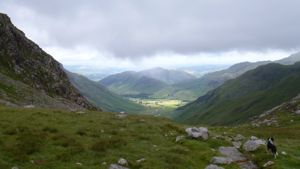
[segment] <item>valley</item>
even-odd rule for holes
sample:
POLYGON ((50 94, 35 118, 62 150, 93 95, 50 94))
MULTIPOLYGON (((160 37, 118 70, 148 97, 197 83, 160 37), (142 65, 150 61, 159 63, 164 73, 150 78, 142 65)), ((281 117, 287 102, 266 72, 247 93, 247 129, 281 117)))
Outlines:
MULTIPOLYGON (((200 37, 193 36, 193 43, 186 43, 190 36, 185 36, 199 24, 189 24, 193 19, 178 18, 181 24, 176 32, 176 36, 184 36, 180 44, 174 44, 178 39, 169 34, 175 25, 167 22, 167 33, 160 33, 165 30, 152 27, 158 18, 154 18, 152 13, 145 19, 151 18, 145 29, 139 8, 140 4, 128 11, 132 16, 117 13, 110 21, 109 15, 100 17, 92 15, 88 11, 97 14, 88 5, 74 13, 69 13, 75 19, 79 16, 81 24, 73 24, 73 19, 50 19, 49 23, 43 21, 49 10, 30 11, 28 7, 34 4, 28 2, 28 6, 10 17, 6 14, 0 12, 0 169, 262 169, 298 169, 300 164, 300 55, 299 48, 277 49, 259 48, 255 51, 242 51, 257 45, 242 46, 243 42, 255 40, 252 35, 250 40, 244 34, 238 35, 246 39, 227 49, 234 50, 227 52, 224 46, 211 43, 202 33, 200 37), (27 35, 15 26, 12 21, 24 28, 24 23, 29 23, 24 30, 28 31, 33 27, 35 33, 27 35), (40 24, 32 25, 26 20, 31 15, 40 24), (135 26, 148 33, 142 33, 138 30, 133 34, 129 34, 135 26), (167 43, 167 39, 172 39, 176 50, 170 50, 172 45, 167 43), (47 27, 59 32, 47 34, 47 27), (105 31, 102 37, 96 33, 100 30, 105 31), (72 73, 67 67, 79 71, 72 73), (113 25, 116 30, 108 32, 113 28, 107 25, 113 25), (133 18, 128 22, 122 22, 128 18, 133 18), (198 43, 197 38, 206 40, 198 43), (272 153, 266 149, 271 146, 272 153), (59 55, 54 57, 48 53, 59 55), (66 36, 60 41, 61 35, 66 36), (27 37, 35 39, 36 43, 27 37), (83 72, 87 77, 77 72, 83 72), (68 26, 61 26, 68 22, 68 26), (132 21, 134 26, 129 27, 132 21)), ((106 6, 102 13, 120 11, 132 6, 127 2, 111 9, 103 4, 94 6, 106 6)), ((62 11, 56 11, 62 16, 71 4, 64 4, 62 11)), ((176 12, 188 6, 188 2, 183 6, 178 6, 176 12)), ((56 3, 51 4, 44 3, 36 5, 42 9, 44 4, 51 6, 56 3)), ((216 25, 207 24, 208 28, 219 27, 220 22, 216 25)), ((229 37, 218 36, 222 41, 229 37)), ((4 8, 0 1, 0 10, 4 8)), ((150 5, 141 11, 147 11, 150 5)), ((196 15, 192 9, 191 14, 196 15)), ((165 18, 164 23, 169 19, 165 18)))

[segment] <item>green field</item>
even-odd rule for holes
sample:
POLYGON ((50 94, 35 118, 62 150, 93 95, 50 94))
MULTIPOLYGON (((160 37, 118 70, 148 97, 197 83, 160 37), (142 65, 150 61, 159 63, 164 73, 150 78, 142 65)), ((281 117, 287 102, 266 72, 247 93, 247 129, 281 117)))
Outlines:
POLYGON ((154 108, 168 108, 173 109, 177 108, 181 106, 184 106, 187 102, 181 100, 171 99, 144 99, 130 98, 130 100, 147 107, 154 108))

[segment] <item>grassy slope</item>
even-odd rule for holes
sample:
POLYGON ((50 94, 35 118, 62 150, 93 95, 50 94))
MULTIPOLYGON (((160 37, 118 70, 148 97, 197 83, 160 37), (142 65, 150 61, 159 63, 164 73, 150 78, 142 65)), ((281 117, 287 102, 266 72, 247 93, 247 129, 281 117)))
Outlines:
MULTIPOLYGON (((185 126, 174 123, 166 119, 147 116, 129 116, 123 119, 119 118, 113 113, 93 112, 88 112, 84 114, 79 114, 59 110, 37 109, 16 109, 0 107, 0 168, 10 168, 17 165, 21 168, 42 169, 76 169, 81 168, 92 169, 107 168, 109 164, 114 163, 121 157, 129 160, 129 167, 133 169, 137 168, 152 169, 180 169, 184 168, 195 169, 203 169, 209 162, 212 157, 220 154, 210 149, 218 149, 219 146, 228 146, 231 144, 221 139, 212 139, 212 135, 220 134, 226 132, 228 136, 232 137, 239 133, 249 137, 253 135, 263 138, 270 136, 275 138, 279 152, 284 151, 289 155, 285 156, 281 155, 275 161, 274 169, 293 169, 300 165, 299 143, 300 139, 300 117, 284 112, 280 115, 282 125, 275 127, 266 127, 254 128, 247 125, 236 127, 209 127, 211 138, 207 141, 200 141, 187 139, 180 143, 175 142, 176 136, 183 134, 185 126), (146 158, 145 162, 139 163, 135 161, 142 158, 146 158), (82 166, 77 166, 78 161, 82 166), (290 123, 290 119, 295 120, 290 123), (107 165, 102 165, 105 161, 107 165)), ((266 153, 263 148, 253 153, 246 155, 261 166, 269 160, 273 160, 272 155, 266 153)), ((235 165, 223 166, 227 169, 239 168, 235 165)))
POLYGON ((143 76, 140 75, 134 72, 123 72, 123 73, 112 75, 108 77, 101 80, 100 83, 106 87, 110 90, 118 94, 123 95, 144 95, 142 94, 148 95, 160 90, 168 85, 161 81, 151 78, 143 76))
POLYGON ((251 117, 257 115, 294 97, 300 92, 300 63, 290 66, 285 66, 277 64, 271 64, 264 66, 258 68, 245 74, 234 80, 229 81, 220 87, 195 101, 181 108, 176 113, 180 115, 176 118, 180 121, 191 123, 229 124, 240 123, 245 121, 251 117))
POLYGON ((72 73, 68 73, 70 80, 73 84, 90 102, 106 111, 118 112, 123 111, 130 113, 134 113, 141 112, 145 109, 143 106, 122 98, 122 97, 109 91, 104 87, 103 87, 99 84, 88 79, 83 76, 76 74, 72 73))
MULTIPOLYGON (((173 169, 192 168, 203 169, 209 162, 212 156, 217 154, 210 149, 215 148, 221 145, 229 145, 225 142, 212 140, 207 141, 187 140, 180 144, 175 142, 175 137, 184 133, 184 127, 171 122, 169 120, 147 116, 129 116, 124 119, 119 119, 114 113, 89 112, 85 114, 79 114, 57 110, 35 109, 12 109, 0 107, 0 168, 10 168, 13 166, 18 166, 22 168, 38 169, 39 168, 47 169, 51 168, 60 169, 86 168, 91 169, 107 168, 107 165, 102 165, 102 162, 107 162, 107 164, 116 163, 117 160, 122 157, 128 160, 130 164, 130 168, 158 169, 165 168, 173 169), (135 161, 144 157, 146 160, 139 164, 135 161), (77 162, 83 163, 81 167, 76 166, 77 162), (35 163, 30 162, 32 159, 35 163)), ((232 164, 229 168, 233 168, 232 164)))

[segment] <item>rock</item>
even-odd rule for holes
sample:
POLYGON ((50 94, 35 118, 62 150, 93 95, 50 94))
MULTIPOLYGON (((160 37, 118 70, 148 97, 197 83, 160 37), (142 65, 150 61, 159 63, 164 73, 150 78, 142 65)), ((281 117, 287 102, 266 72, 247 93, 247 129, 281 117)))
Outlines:
POLYGON ((189 137, 195 138, 197 139, 202 138, 203 140, 207 140, 208 138, 208 129, 203 127, 198 128, 194 127, 190 128, 188 128, 185 130, 187 133, 189 137))
POLYGON ((238 134, 232 139, 237 142, 237 141, 241 141, 245 139, 245 137, 243 135, 239 134, 238 134))
POLYGON ((295 114, 300 115, 300 109, 298 110, 297 111, 296 109, 295 114))
POLYGON ((253 135, 251 138, 251 139, 244 143, 243 148, 245 151, 253 151, 257 150, 260 146, 265 145, 266 145, 266 141, 264 140, 258 139, 255 137, 256 138, 255 140, 253 135))
POLYGON ((85 114, 85 112, 83 111, 77 111, 76 114, 85 114))
POLYGON ((265 168, 270 166, 274 164, 274 162, 273 161, 269 161, 263 165, 264 168, 265 166, 265 168))
POLYGON ((258 167, 251 161, 245 161, 243 162, 239 162, 238 165, 239 165, 241 169, 258 169, 258 167))
POLYGON ((208 165, 205 169, 225 169, 222 167, 220 167, 216 165, 212 164, 208 165))
POLYGON ((177 136, 175 142, 182 142, 185 138, 185 136, 181 135, 182 136, 177 136))
POLYGON ((122 158, 121 157, 118 161, 118 164, 124 166, 128 165, 128 163, 126 159, 122 158))
POLYGON ((282 151, 281 153, 282 155, 286 155, 288 154, 284 151, 282 151))
POLYGON ((100 164, 104 165, 107 165, 107 162, 103 162, 100 164))
POLYGON ((24 108, 35 108, 35 105, 25 105, 24 108))
POLYGON ((211 159, 211 163, 216 164, 230 164, 234 161, 230 158, 226 157, 214 157, 211 159))
POLYGON ((20 169, 16 166, 15 166, 10 169, 20 169))
POLYGON ((127 113, 122 111, 123 112, 121 112, 118 114, 117 115, 118 118, 125 118, 129 115, 127 113))
POLYGON ((128 168, 115 164, 111 164, 109 167, 109 169, 128 169, 128 168))
POLYGON ((242 143, 239 141, 235 141, 231 143, 233 144, 233 146, 238 149, 241 147, 242 143))
POLYGON ((141 159, 136 160, 136 163, 140 163, 146 160, 145 158, 141 158, 141 159))
POLYGON ((82 163, 78 162, 77 161, 76 165, 81 166, 82 166, 82 163))
POLYGON ((251 136, 250 139, 252 140, 256 140, 259 139, 255 136, 251 136))
POLYGON ((233 161, 235 162, 240 161, 244 161, 247 159, 234 147, 220 147, 219 150, 220 153, 225 156, 229 158, 233 161))

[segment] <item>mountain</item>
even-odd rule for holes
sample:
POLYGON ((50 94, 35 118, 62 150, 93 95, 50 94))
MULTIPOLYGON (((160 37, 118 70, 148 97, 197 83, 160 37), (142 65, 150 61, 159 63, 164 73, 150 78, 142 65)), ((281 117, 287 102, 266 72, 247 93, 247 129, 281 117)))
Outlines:
POLYGON ((166 97, 178 99, 182 100, 193 101, 199 97, 205 94, 209 91, 216 88, 221 85, 226 81, 237 77, 249 70, 253 69, 261 65, 263 65, 271 62, 268 61, 264 61, 260 62, 253 62, 255 63, 247 62, 239 63, 232 66, 224 70, 208 73, 201 77, 196 79, 193 79, 174 84, 170 88, 170 86, 159 91, 154 94, 154 97, 166 97))
MULTIPOLYGON (((40 48, 40 47, 30 40, 26 38, 25 34, 14 26, 8 16, 4 14, 0 14, 0 71, 1 75, 5 81, 1 81, 2 91, 1 95, 3 99, 8 99, 17 103, 24 104, 28 103, 24 100, 20 100, 21 98, 18 93, 15 93, 19 86, 6 86, 14 81, 25 88, 32 89, 32 91, 39 91, 45 93, 42 95, 48 95, 45 99, 50 97, 58 102, 66 105, 66 107, 75 106, 90 109, 95 109, 95 107, 86 100, 70 82, 64 70, 63 66, 40 48), (15 89, 6 90, 11 87, 15 89), (13 98, 18 96, 19 98, 13 98)), ((35 99, 36 102, 32 104, 40 105, 39 99, 35 99)), ((31 95, 30 97, 39 96, 37 95, 31 95)), ((20 94, 25 94, 25 92, 20 94)))
POLYGON ((115 112, 119 112, 124 111, 130 113, 141 113, 145 108, 142 106, 138 104, 132 102, 126 99, 124 99, 120 96, 111 92, 103 86, 99 84, 96 82, 92 81, 81 75, 69 72, 67 72, 68 75, 70 80, 74 85, 81 93, 84 96, 92 103, 97 106, 102 108, 104 111, 115 112))
POLYGON ((290 65, 295 63, 299 61, 300 61, 300 52, 293 54, 288 57, 275 61, 273 62, 282 64, 286 65, 290 65))
POLYGON ((131 71, 126 71, 128 72, 123 72, 118 74, 112 75, 105 78, 98 83, 102 84, 110 90, 118 94, 131 97, 146 97, 159 90, 169 85, 161 81, 145 76, 141 75, 140 73, 131 71))
POLYGON ((235 124, 244 122, 248 120, 252 117, 256 116, 296 96, 300 91, 300 61, 293 65, 284 65, 273 63, 268 64, 249 71, 235 79, 227 81, 221 86, 216 89, 209 92, 195 101, 180 108, 175 113, 176 119, 182 122, 195 124, 198 123, 217 124, 221 125, 228 124, 235 124))
POLYGON ((156 68, 145 70, 138 72, 140 75, 158 80, 170 85, 171 84, 179 83, 180 82, 195 79, 197 78, 194 76, 193 75, 181 70, 169 70, 158 67, 159 68, 156 68))
POLYGON ((268 64, 269 63, 277 63, 286 65, 290 65, 300 61, 300 53, 295 53, 290 56, 273 62, 269 61, 251 62, 244 62, 236 64, 228 68, 223 70, 205 74, 205 75, 199 78, 175 84, 170 88, 165 88, 160 91, 155 93, 154 96, 171 96, 175 98, 183 100, 192 101, 205 94, 209 91, 214 89, 218 87, 228 80, 233 79, 237 77, 250 70, 252 70, 259 66, 268 64))

